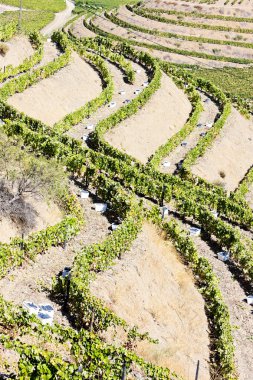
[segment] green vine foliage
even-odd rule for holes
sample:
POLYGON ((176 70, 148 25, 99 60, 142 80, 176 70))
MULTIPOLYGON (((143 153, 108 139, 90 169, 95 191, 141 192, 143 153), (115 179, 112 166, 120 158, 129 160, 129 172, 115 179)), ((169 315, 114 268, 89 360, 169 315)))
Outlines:
POLYGON ((153 10, 149 8, 139 8, 135 6, 130 8, 133 12, 141 16, 154 20, 175 25, 197 28, 212 30, 225 31, 229 32, 242 33, 253 33, 252 29, 248 28, 243 28, 239 27, 237 28, 233 28, 225 26, 207 24, 190 22, 179 20, 170 19, 160 16, 160 11, 153 10))
MULTIPOLYGON (((109 202, 114 212, 121 216, 124 220, 120 227, 115 231, 102 243, 87 247, 78 253, 73 267, 70 288, 69 310, 79 328, 90 326, 91 322, 91 313, 94 312, 93 327, 96 332, 107 328, 113 324, 125 326, 124 322, 112 313, 100 302, 89 294, 88 287, 90 277, 107 268, 118 257, 129 248, 131 243, 139 231, 143 217, 142 205, 137 203, 120 185, 152 199, 159 201, 163 193, 165 199, 168 203, 172 197, 177 201, 179 210, 189 199, 193 202, 185 206, 184 215, 192 216, 197 219, 201 212, 201 222, 206 230, 219 238, 224 234, 231 234, 227 239, 227 243, 237 258, 236 241, 243 248, 239 237, 231 226, 227 227, 220 219, 209 219, 209 212, 203 205, 218 204, 218 195, 201 188, 193 188, 192 184, 179 178, 166 177, 152 169, 143 167, 137 162, 128 157, 120 156, 118 152, 110 151, 111 157, 97 151, 82 147, 80 142, 50 130, 40 122, 25 116, 21 115, 3 102, 0 105, 0 117, 11 119, 4 126, 6 132, 11 135, 22 136, 25 145, 29 145, 34 150, 48 157, 56 157, 62 160, 68 170, 79 175, 85 175, 92 186, 98 189, 98 196, 109 202), (166 184, 165 192, 162 187, 166 184), (209 221, 204 224, 205 218, 209 221)), ((231 342, 230 329, 226 308, 215 309, 221 302, 220 296, 215 286, 215 279, 210 275, 208 263, 199 259, 192 253, 192 261, 197 265, 204 296, 209 302, 207 308, 216 322, 216 353, 218 357, 217 362, 221 367, 226 379, 232 379, 233 365, 232 359, 233 353, 233 347, 231 342), (211 301, 211 294, 214 294, 213 305, 211 301), (210 279, 210 287, 206 280, 210 279)), ((82 357, 87 366, 82 374, 83 378, 89 378, 91 373, 95 374, 107 379, 118 379, 121 374, 123 355, 126 355, 128 364, 135 362, 139 364, 143 362, 133 354, 121 348, 116 349, 106 346, 103 352, 102 344, 96 335, 83 333, 83 342, 77 341, 72 347, 76 357, 82 357), (105 372, 97 373, 98 369, 105 372), (94 368, 94 359, 96 364, 94 368)), ((17 348, 22 354, 23 361, 20 362, 20 372, 24 371, 23 376, 46 376, 63 374, 59 371, 62 367, 67 374, 73 377, 77 376, 77 364, 61 362, 59 358, 34 348, 22 345, 17 341, 17 348), (29 362, 34 364, 29 367, 29 362)), ((110 125, 106 123, 98 126, 101 139, 106 130, 128 116, 134 114, 147 100, 159 86, 161 73, 157 63, 149 56, 143 53, 134 53, 131 48, 121 44, 122 52, 129 56, 135 56, 147 69, 150 73, 151 78, 147 93, 143 90, 133 107, 124 107, 115 113, 110 125)), ((174 379, 177 377, 169 371, 146 364, 142 364, 149 379, 174 379)), ((65 285, 64 281, 56 284, 55 290, 64 292, 65 285)), ((169 235, 173 236, 174 226, 168 225, 166 230, 169 235)), ((224 197, 226 209, 228 200, 224 197)), ((244 251, 245 257, 248 257, 248 252, 244 251)), ((240 261, 240 265, 244 268, 244 263, 240 261)), ((185 255, 190 252, 185 248, 185 255)))
POLYGON ((214 274, 211 266, 207 259, 199 256, 196 248, 192 240, 175 220, 167 222, 162 222, 159 209, 155 208, 148 213, 148 217, 165 231, 168 239, 172 240, 183 259, 190 267, 195 277, 197 285, 201 293, 205 300, 205 305, 211 331, 212 335, 212 342, 214 346, 214 355, 218 355, 211 358, 211 365, 214 375, 217 371, 223 379, 231 380, 238 378, 235 374, 234 355, 234 346, 228 308, 223 299, 218 284, 218 279, 214 274))
POLYGON ((15 34, 17 30, 17 24, 14 22, 10 23, 8 23, 1 26, 0 27, 0 41, 6 41, 13 37, 15 34))

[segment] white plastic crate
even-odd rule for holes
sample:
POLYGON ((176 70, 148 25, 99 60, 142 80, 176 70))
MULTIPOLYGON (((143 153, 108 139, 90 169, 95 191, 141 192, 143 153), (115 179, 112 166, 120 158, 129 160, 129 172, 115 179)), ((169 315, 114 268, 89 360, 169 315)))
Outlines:
POLYGON ((95 211, 103 213, 104 212, 107 210, 107 204, 105 203, 96 203, 94 204, 95 210, 95 211))
POLYGON ((30 314, 34 314, 37 315, 39 311, 39 306, 33 302, 31 301, 25 301, 23 302, 23 306, 30 314))
POLYGON ((194 227, 190 227, 190 236, 199 236, 201 232, 201 229, 199 228, 194 227))
POLYGON ((168 161, 164 161, 162 165, 164 166, 162 167, 170 167, 171 165, 172 164, 168 161))
POLYGON ((222 251, 218 253, 218 259, 224 262, 228 261, 230 256, 229 252, 226 251, 222 251))
POLYGON ((85 190, 81 190, 80 195, 81 199, 85 199, 89 198, 89 191, 85 190))

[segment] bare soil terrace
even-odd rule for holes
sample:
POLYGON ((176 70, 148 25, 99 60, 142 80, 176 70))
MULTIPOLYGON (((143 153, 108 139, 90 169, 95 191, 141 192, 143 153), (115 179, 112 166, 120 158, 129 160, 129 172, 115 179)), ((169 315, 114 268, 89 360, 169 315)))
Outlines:
POLYGON ((68 65, 52 76, 42 81, 27 89, 22 93, 16 94, 8 99, 8 103, 31 117, 38 119, 51 126, 65 116, 83 105, 90 100, 98 96, 102 89, 101 81, 96 71, 85 61, 79 57, 76 53, 72 53, 72 60, 68 65))
POLYGON ((25 59, 31 56, 34 52, 34 51, 27 37, 23 36, 18 36, 13 38, 9 41, 5 43, 8 47, 9 49, 4 57, 0 55, 0 69, 5 69, 3 68, 9 65, 16 66, 17 66, 22 63, 25 59))
POLYGON ((210 148, 206 152, 203 157, 200 157, 197 162, 192 168, 193 173, 213 183, 220 183, 227 191, 234 191, 252 164, 253 156, 253 123, 252 119, 248 120, 243 117, 238 111, 233 108, 231 113, 226 122, 219 135, 215 140, 210 148), (225 175, 224 179, 220 174, 222 171, 225 175))
POLYGON ((191 105, 187 97, 182 90, 179 89, 169 77, 164 74, 161 80, 161 86, 144 107, 133 116, 120 124, 105 135, 106 140, 115 147, 138 159, 143 163, 146 163, 149 157, 155 152, 158 147, 164 143, 185 124, 191 110, 191 105))

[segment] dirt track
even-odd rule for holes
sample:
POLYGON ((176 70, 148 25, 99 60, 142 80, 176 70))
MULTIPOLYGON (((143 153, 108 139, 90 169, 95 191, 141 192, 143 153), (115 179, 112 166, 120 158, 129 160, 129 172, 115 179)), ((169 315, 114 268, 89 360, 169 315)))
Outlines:
POLYGON ((73 10, 75 6, 73 2, 69 0, 66 0, 66 9, 61 12, 60 12, 55 15, 55 19, 41 30, 42 35, 44 35, 44 36, 52 34, 55 30, 61 29, 71 17, 72 11, 73 10))

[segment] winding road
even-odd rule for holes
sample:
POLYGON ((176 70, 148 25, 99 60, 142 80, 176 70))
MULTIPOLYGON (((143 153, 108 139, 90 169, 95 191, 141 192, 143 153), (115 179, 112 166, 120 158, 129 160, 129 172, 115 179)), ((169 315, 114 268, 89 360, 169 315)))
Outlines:
POLYGON ((41 30, 41 34, 45 36, 47 36, 51 35, 54 31, 59 29, 63 27, 67 21, 71 18, 72 10, 73 10, 75 6, 74 3, 69 0, 66 0, 66 9, 61 12, 57 13, 54 20, 41 30))

